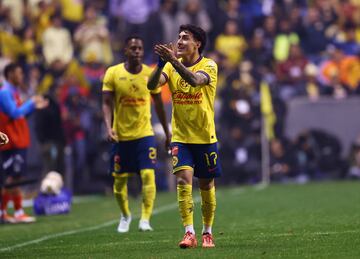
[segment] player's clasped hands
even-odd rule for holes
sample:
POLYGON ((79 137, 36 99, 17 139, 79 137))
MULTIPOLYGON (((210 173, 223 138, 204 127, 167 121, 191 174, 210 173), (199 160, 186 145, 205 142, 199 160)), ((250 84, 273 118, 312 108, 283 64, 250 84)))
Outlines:
POLYGON ((47 107, 48 107, 49 103, 49 100, 45 98, 41 95, 35 95, 30 99, 32 99, 35 105, 35 108, 38 109, 43 109, 47 107))
POLYGON ((164 61, 169 62, 172 60, 176 59, 176 51, 174 46, 171 42, 170 44, 159 44, 155 45, 154 49, 155 53, 161 57, 164 61))

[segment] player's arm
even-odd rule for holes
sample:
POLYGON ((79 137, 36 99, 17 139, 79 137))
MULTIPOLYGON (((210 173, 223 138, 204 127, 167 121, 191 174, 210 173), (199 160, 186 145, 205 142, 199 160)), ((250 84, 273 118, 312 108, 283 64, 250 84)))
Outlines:
POLYGON ((164 110, 164 105, 161 97, 161 93, 157 93, 159 94, 152 94, 152 97, 154 101, 155 110, 162 126, 166 137, 165 146, 165 147, 167 151, 170 147, 171 138, 171 134, 168 127, 165 109, 164 110))
POLYGON ((154 90, 158 87, 163 85, 167 82, 167 78, 162 74, 163 69, 166 63, 159 57, 159 61, 156 67, 153 71, 150 76, 147 84, 147 88, 150 90, 154 90))
POLYGON ((209 84, 209 77, 203 73, 199 72, 194 73, 185 67, 176 57, 174 50, 165 45, 161 44, 155 46, 155 53, 159 55, 163 60, 171 63, 172 65, 184 80, 192 86, 194 87, 201 86, 209 84))
POLYGON ((48 100, 43 98, 43 96, 39 95, 35 95, 18 107, 10 92, 8 91, 1 91, 0 94, 0 108, 12 119, 16 119, 29 114, 35 109, 42 109, 47 107, 48 105, 48 100))
POLYGON ((113 129, 112 128, 113 115, 114 103, 114 93, 111 91, 103 91, 102 94, 102 108, 104 120, 108 136, 108 139, 112 141, 117 141, 117 136, 113 129))

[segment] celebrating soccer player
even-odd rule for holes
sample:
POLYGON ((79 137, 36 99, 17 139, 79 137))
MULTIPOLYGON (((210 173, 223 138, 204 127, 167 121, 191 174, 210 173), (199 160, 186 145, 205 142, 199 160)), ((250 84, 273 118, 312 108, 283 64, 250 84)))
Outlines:
POLYGON ((214 103, 217 81, 217 65, 213 60, 206 58, 201 55, 206 43, 206 34, 202 29, 193 25, 182 25, 179 30, 179 34, 176 49, 171 45, 160 44, 155 46, 155 53, 160 56, 158 65, 150 77, 148 84, 148 89, 153 90, 168 82, 172 93, 173 108, 172 119, 172 129, 173 133, 171 147, 173 162, 173 171, 177 179, 177 193, 179 209, 185 230, 185 235, 179 244, 180 248, 189 248, 198 246, 193 225, 193 209, 192 186, 193 176, 198 177, 202 201, 201 205, 203 225, 202 236, 202 247, 206 248, 215 247, 212 234, 212 227, 216 205, 214 178, 220 176, 221 168, 218 154, 214 120, 214 103))
POLYGON ((108 133, 109 139, 113 141, 111 155, 111 171, 114 178, 114 182, 113 191, 121 211, 120 221, 117 230, 121 233, 128 232, 132 218, 128 203, 127 179, 130 173, 139 173, 142 181, 142 207, 141 218, 139 224, 139 230, 144 231, 151 231, 150 219, 156 194, 155 177, 154 169, 156 161, 156 148, 154 135, 151 123, 151 95, 153 97, 156 112, 163 127, 166 137, 166 146, 169 147, 171 137, 167 126, 165 113, 159 89, 153 91, 149 91, 146 86, 151 70, 149 67, 142 63, 144 53, 143 42, 141 38, 132 36, 126 39, 125 44, 125 50, 126 62, 108 68, 105 75, 103 83, 103 110, 105 123, 108 133))
POLYGON ((37 95, 24 102, 20 99, 20 88, 25 86, 23 79, 23 70, 18 64, 10 63, 5 67, 4 71, 5 79, 4 85, 0 89, 0 131, 6 134, 11 141, 7 144, 0 147, 2 159, 2 168, 5 174, 5 184, 15 186, 11 188, 4 188, 2 191, 2 198, 0 215, 2 220, 9 223, 27 223, 34 222, 36 218, 26 215, 22 207, 22 194, 18 185, 26 171, 26 151, 30 144, 30 133, 25 116, 31 113, 35 108, 40 109, 47 107, 49 101, 37 95), (7 205, 10 200, 13 201, 15 212, 13 217, 7 213, 7 205))

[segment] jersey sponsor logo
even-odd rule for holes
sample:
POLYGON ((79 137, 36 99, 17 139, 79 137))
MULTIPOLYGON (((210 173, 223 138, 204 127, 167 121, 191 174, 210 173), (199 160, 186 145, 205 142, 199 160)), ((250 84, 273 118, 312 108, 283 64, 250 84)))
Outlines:
POLYGON ((120 102, 122 106, 141 106, 146 105, 146 100, 143 98, 124 97, 122 97, 121 99, 120 97, 120 102))
POLYGON ((177 91, 173 93, 173 100, 174 104, 201 104, 202 102, 202 96, 203 96, 202 92, 190 93, 185 93, 181 91, 177 91))

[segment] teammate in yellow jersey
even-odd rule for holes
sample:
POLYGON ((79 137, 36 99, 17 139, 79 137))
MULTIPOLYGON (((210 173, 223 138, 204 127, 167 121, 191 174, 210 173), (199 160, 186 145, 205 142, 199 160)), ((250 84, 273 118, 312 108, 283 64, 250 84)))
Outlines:
POLYGON ((169 147, 171 137, 167 126, 165 113, 159 89, 150 91, 146 87, 148 79, 152 70, 146 65, 142 63, 144 52, 142 39, 133 35, 127 39, 125 43, 125 50, 126 62, 108 68, 105 74, 103 82, 103 108, 104 119, 109 139, 113 142, 111 153, 111 162, 110 169, 114 179, 113 191, 121 211, 120 221, 118 227, 118 232, 123 233, 128 232, 132 218, 128 202, 127 180, 131 173, 139 173, 142 181, 142 207, 141 218, 139 224, 139 230, 144 231, 151 231, 150 219, 156 194, 155 178, 156 148, 154 135, 151 123, 151 97, 153 98, 156 112, 163 127, 166 137, 166 146, 169 147))
POLYGON ((212 226, 215 214, 216 202, 214 178, 221 176, 221 166, 218 154, 214 120, 214 104, 217 80, 217 65, 213 60, 200 56, 206 44, 206 35, 202 29, 193 25, 180 25, 176 51, 173 46, 160 44, 155 46, 155 53, 160 56, 158 65, 150 77, 148 84, 148 89, 153 90, 168 82, 172 95, 173 104, 172 119, 172 129, 173 133, 171 146, 173 161, 173 171, 177 179, 177 193, 179 209, 183 224, 185 228, 185 235, 179 244, 181 248, 197 247, 197 243, 193 223, 193 207, 192 188, 193 176, 198 177, 202 201, 201 205, 203 225, 202 234, 202 247, 210 248, 215 246, 212 234, 212 226))

